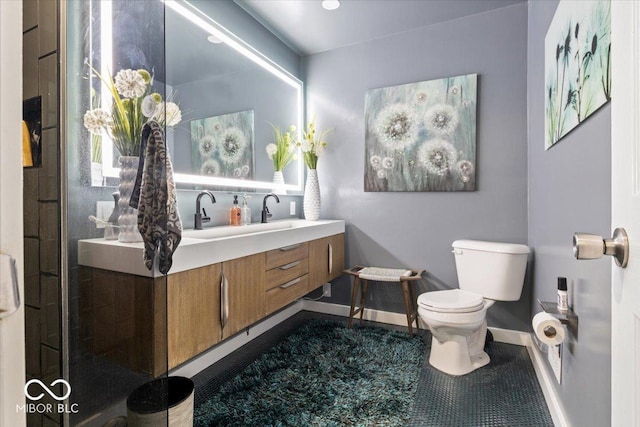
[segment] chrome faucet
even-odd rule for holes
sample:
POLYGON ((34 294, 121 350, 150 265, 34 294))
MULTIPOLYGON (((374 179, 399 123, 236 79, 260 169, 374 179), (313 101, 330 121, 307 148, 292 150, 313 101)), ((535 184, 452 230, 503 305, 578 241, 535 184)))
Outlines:
POLYGON ((206 223, 211 221, 211 218, 206 215, 206 210, 202 209, 203 214, 200 213, 201 209, 200 205, 201 199, 204 195, 208 195, 213 203, 216 203, 216 200, 212 192, 208 190, 204 190, 199 193, 196 199, 196 212, 194 216, 194 229, 198 230, 202 230, 202 224, 206 223))
POLYGON ((266 203, 268 198, 271 197, 275 198, 276 202, 279 203, 280 201, 277 195, 273 193, 269 193, 271 194, 266 195, 263 200, 263 206, 261 218, 261 223, 267 223, 267 219, 272 217, 272 215, 269 211, 266 203))

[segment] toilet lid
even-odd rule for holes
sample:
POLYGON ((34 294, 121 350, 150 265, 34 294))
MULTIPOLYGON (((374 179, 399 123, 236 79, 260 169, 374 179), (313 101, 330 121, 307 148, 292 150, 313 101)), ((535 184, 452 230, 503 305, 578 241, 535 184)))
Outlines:
POLYGON ((437 312, 456 312, 465 313, 477 311, 484 307, 484 299, 481 295, 458 289, 445 290, 423 293, 418 298, 418 304, 426 309, 437 312))

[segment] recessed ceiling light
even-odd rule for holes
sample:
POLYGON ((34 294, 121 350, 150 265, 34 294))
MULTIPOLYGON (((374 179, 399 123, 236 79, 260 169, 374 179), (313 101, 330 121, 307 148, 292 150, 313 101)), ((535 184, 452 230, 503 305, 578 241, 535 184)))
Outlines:
POLYGON ((340 1, 338 0, 323 0, 322 3, 323 8, 327 10, 334 10, 340 7, 340 1))
POLYGON ((215 44, 219 44, 223 43, 223 41, 214 35, 209 35, 207 38, 207 40, 211 43, 215 44))

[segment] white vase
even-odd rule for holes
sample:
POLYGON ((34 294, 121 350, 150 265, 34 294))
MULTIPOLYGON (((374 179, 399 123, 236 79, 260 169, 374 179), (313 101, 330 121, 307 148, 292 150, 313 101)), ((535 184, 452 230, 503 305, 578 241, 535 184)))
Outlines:
POLYGON ((142 242, 142 237, 138 229, 137 220, 137 209, 132 208, 129 204, 138 170, 139 156, 120 156, 119 160, 120 166, 120 171, 119 176, 120 180, 118 189, 120 196, 118 203, 120 210, 120 215, 118 218, 118 224, 121 228, 117 239, 121 242, 128 243, 142 242))
POLYGON ((282 171, 275 171, 273 177, 273 182, 274 186, 272 190, 272 192, 279 195, 283 195, 286 194, 286 190, 284 178, 283 173, 282 171))
POLYGON ((305 219, 314 221, 319 219, 321 202, 319 184, 317 173, 317 169, 308 169, 305 187, 303 206, 305 219))

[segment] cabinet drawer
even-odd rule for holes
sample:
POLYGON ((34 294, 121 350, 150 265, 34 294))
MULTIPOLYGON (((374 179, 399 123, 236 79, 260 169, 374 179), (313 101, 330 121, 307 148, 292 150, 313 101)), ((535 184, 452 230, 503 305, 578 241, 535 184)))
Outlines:
POLYGON ((308 257, 309 246, 308 242, 298 244, 284 247, 266 252, 266 270, 270 270, 276 267, 279 267, 304 258, 308 257))
POLYGON ((291 280, 304 275, 308 273, 308 258, 302 258, 272 269, 266 272, 266 278, 265 291, 281 285, 291 280))
POLYGON ((305 274, 304 276, 296 278, 279 286, 269 290, 266 293, 266 299, 267 313, 271 313, 279 309, 308 293, 308 275, 305 274))

